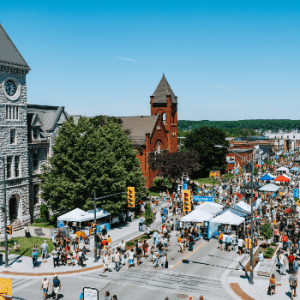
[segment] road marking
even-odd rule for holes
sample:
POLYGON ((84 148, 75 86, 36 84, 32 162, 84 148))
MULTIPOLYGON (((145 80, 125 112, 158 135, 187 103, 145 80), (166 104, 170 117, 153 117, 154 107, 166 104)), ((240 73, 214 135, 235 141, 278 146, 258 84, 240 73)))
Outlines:
POLYGON ((200 248, 208 242, 205 242, 202 244, 196 249, 194 251, 190 253, 176 264, 170 269, 172 269, 179 265, 180 263, 188 257, 195 252, 200 248))

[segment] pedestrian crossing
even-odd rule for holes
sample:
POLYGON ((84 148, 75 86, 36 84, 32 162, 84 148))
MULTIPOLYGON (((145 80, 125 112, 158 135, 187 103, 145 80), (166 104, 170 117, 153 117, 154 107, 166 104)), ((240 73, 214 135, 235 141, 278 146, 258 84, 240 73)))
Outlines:
POLYGON ((220 279, 206 277, 204 276, 182 274, 182 273, 166 271, 160 271, 132 269, 125 268, 118 272, 105 273, 95 272, 81 275, 84 279, 88 279, 98 281, 104 281, 127 285, 135 285, 146 288, 148 290, 160 290, 164 292, 170 292, 174 293, 198 296, 202 295, 207 300, 216 300, 233 299, 225 292, 220 279))
POLYGON ((12 282, 13 290, 12 288, 13 293, 14 295, 14 293, 23 289, 41 280, 40 278, 12 278, 12 282))

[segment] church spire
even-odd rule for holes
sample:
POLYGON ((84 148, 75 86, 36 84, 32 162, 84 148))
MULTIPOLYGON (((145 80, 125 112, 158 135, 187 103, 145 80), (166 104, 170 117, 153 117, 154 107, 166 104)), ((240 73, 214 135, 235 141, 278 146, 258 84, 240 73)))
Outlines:
POLYGON ((163 75, 157 87, 152 96, 153 96, 153 103, 167 103, 167 96, 170 96, 171 98, 172 103, 177 103, 177 98, 171 88, 163 72, 163 75))

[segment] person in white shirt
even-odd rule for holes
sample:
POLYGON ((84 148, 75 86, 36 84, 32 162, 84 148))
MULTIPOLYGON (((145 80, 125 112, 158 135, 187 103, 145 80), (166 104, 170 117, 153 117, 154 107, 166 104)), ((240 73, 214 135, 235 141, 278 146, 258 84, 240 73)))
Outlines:
POLYGON ((124 241, 122 239, 122 241, 119 246, 119 247, 122 253, 123 252, 124 253, 126 249, 126 245, 124 241))
POLYGON ((44 278, 43 282, 42 280, 41 290, 42 290, 44 295, 44 299, 46 300, 48 296, 48 292, 49 282, 47 279, 48 278, 44 278))
POLYGON ((239 255, 243 254, 242 253, 243 247, 244 247, 244 243, 245 243, 243 239, 238 239, 238 245, 239 255))
POLYGON ((116 250, 114 254, 113 255, 113 259, 115 263, 115 269, 118 273, 119 272, 121 263, 120 261, 121 259, 120 253, 116 250))
POLYGON ((102 260, 104 265, 103 273, 107 272, 106 271, 106 269, 110 270, 110 261, 109 257, 107 253, 106 252, 102 260))

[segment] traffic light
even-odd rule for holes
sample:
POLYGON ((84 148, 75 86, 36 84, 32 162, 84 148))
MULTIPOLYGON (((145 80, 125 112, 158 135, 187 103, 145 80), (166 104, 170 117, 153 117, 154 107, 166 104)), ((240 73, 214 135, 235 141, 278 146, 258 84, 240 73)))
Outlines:
POLYGON ((134 208, 135 206, 135 188, 133 187, 128 187, 128 207, 130 208, 134 208))
POLYGON ((183 193, 183 210, 188 212, 191 211, 191 203, 190 194, 190 190, 184 190, 183 193))
POLYGON ((95 232, 96 230, 96 224, 94 223, 91 224, 92 232, 95 232))
POLYGON ((246 238, 245 241, 245 246, 249 251, 252 247, 252 240, 250 238, 246 238))
POLYGON ((10 225, 8 226, 6 226, 6 230, 7 234, 10 234, 11 236, 12 232, 12 226, 10 225))

